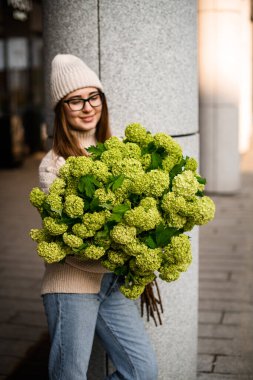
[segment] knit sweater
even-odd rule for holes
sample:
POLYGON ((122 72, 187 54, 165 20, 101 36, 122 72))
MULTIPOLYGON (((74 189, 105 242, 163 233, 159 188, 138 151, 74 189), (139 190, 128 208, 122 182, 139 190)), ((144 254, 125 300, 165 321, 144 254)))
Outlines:
MULTIPOLYGON (((98 261, 92 260, 83 261, 73 256, 69 256, 62 265, 62 263, 47 264, 42 282, 41 294, 54 293, 98 293, 100 289, 101 281, 104 273, 109 272, 98 261)), ((62 157, 55 154, 53 150, 50 150, 44 157, 41 162, 39 168, 39 177, 41 190, 48 192, 50 186, 54 180, 58 175, 60 167, 65 164, 65 159, 62 157)), ((96 144, 95 135, 95 129, 87 132, 74 132, 78 138, 80 145, 84 148, 96 144)))

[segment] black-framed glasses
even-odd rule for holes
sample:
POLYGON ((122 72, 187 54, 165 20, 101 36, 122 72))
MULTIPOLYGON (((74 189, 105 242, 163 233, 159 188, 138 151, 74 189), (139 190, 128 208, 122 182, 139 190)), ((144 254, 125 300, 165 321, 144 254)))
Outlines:
POLYGON ((103 93, 97 93, 92 95, 88 98, 74 98, 62 101, 68 105, 71 111, 80 111, 84 109, 86 102, 88 102, 89 103, 91 107, 98 107, 102 105, 103 101, 103 93))

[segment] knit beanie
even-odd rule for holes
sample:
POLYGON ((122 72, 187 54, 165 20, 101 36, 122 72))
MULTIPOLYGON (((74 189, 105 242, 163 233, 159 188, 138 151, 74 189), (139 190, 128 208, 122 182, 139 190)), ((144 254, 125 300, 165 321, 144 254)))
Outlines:
POLYGON ((102 85, 98 77, 95 72, 90 69, 81 59, 73 55, 69 54, 57 54, 52 61, 51 72, 51 95, 52 105, 54 109, 57 103, 69 93, 81 88, 86 87, 95 87, 103 91, 102 85))

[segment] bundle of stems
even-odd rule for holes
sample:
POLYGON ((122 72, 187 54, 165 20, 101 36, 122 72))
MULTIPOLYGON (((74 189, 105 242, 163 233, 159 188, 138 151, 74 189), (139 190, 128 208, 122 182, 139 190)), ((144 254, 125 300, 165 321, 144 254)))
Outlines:
POLYGON ((148 322, 150 319, 150 317, 153 318, 155 325, 158 326, 158 323, 162 325, 161 313, 163 313, 163 307, 160 293, 157 281, 156 282, 156 278, 154 281, 145 286, 145 290, 144 291, 141 295, 141 316, 143 317, 144 313, 144 309, 146 310, 147 320, 148 322), (156 296, 154 290, 154 286, 156 291, 156 296), (157 321, 157 317, 158 318, 158 322, 157 321))

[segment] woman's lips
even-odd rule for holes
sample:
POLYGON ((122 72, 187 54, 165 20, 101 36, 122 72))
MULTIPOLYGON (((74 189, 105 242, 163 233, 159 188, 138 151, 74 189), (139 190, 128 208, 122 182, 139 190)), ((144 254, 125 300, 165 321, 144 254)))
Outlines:
POLYGON ((93 121, 94 117, 95 116, 89 116, 81 118, 84 122, 89 122, 93 121))

